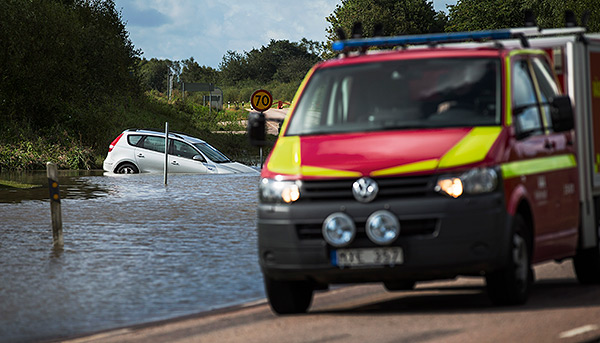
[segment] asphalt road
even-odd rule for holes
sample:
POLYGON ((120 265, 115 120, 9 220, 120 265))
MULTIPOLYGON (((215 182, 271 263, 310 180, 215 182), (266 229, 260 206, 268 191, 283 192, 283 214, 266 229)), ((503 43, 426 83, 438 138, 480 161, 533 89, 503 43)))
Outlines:
POLYGON ((559 264, 550 263, 536 267, 536 283, 527 305, 515 307, 493 307, 487 298, 481 278, 462 278, 448 282, 420 283, 412 292, 388 292, 376 284, 341 287, 316 295, 309 313, 304 315, 275 316, 265 301, 233 307, 161 322, 120 329, 74 339, 66 342, 281 342, 289 343, 302 342, 522 342, 600 342, 600 286, 582 286, 576 282, 570 261, 559 264))

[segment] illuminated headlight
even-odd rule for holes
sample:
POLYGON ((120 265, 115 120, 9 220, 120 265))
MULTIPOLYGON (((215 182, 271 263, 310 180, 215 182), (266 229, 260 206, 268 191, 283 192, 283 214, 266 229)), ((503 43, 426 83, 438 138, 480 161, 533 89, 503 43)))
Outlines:
POLYGON ((387 245, 392 243, 398 238, 400 231, 400 225, 398 220, 390 211, 380 210, 371 214, 367 220, 365 230, 370 240, 379 245, 387 245))
POLYGON ((435 191, 446 194, 456 199, 464 193, 469 194, 478 194, 491 192, 495 190, 498 184, 498 174, 494 168, 474 168, 458 176, 443 176, 439 178, 435 187, 435 191))
POLYGON ((300 196, 300 192, 299 181, 281 181, 267 178, 263 178, 260 183, 259 188, 259 196, 261 201, 267 203, 291 203, 298 200, 300 196))
POLYGON ((344 213, 338 212, 330 215, 324 221, 322 228, 322 233, 327 243, 335 247, 343 247, 349 245, 353 240, 356 234, 356 227, 351 217, 344 213))

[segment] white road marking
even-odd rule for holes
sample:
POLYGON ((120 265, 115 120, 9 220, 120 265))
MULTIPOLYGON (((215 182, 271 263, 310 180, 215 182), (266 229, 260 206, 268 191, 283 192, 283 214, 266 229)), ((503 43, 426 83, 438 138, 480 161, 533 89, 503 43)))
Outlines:
POLYGON ((588 324, 590 325, 587 325, 583 326, 560 333, 559 336, 561 339, 574 337, 582 334, 600 329, 599 325, 588 324))

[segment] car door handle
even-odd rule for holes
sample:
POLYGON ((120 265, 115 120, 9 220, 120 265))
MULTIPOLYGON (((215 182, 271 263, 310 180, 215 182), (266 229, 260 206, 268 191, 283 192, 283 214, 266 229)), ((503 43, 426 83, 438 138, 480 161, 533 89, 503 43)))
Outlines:
POLYGON ((179 165, 176 161, 172 161, 171 164, 174 165, 179 165))
POLYGON ((146 157, 141 153, 140 152, 137 156, 141 158, 142 158, 146 157))
POLYGON ((544 146, 544 148, 549 150, 552 149, 556 148, 556 143, 552 141, 546 140, 544 146))

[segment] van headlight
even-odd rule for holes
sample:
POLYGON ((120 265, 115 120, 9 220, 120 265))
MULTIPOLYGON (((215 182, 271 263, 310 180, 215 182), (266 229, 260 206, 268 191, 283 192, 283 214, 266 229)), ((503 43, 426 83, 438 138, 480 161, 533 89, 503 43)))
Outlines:
POLYGON ((474 168, 457 176, 447 175, 439 177, 436 185, 434 189, 437 192, 445 194, 455 198, 457 198, 463 194, 478 194, 491 192, 497 189, 498 183, 498 174, 495 168, 474 168))
POLYGON ((266 178, 262 178, 259 187, 259 196, 261 201, 265 203, 291 203, 298 200, 300 196, 300 181, 283 181, 266 178))

